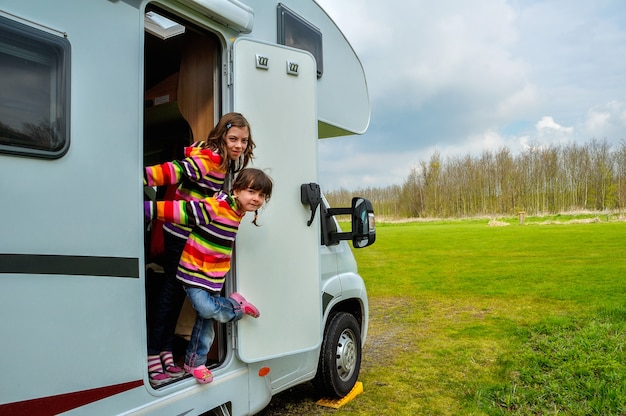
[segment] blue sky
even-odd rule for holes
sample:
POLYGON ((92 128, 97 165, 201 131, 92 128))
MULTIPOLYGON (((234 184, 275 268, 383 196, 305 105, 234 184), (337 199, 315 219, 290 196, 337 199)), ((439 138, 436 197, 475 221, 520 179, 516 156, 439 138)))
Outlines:
POLYGON ((586 143, 594 138, 618 145, 626 139, 626 3, 622 0, 388 0, 384 2, 371 0, 316 0, 339 26, 359 56, 366 73, 372 109, 369 130, 363 135, 320 141, 320 181, 323 189, 382 187, 402 183, 413 168, 437 151, 443 156, 479 155, 484 150, 497 150, 505 146, 516 155, 531 145, 577 143, 586 143))

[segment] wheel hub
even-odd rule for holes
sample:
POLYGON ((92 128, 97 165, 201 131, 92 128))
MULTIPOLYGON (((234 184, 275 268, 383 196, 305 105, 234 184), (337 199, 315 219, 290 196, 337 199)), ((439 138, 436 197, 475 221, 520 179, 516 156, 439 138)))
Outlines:
POLYGON ((354 338, 354 334, 350 331, 346 330, 340 336, 337 346, 337 354, 336 358, 338 374, 342 380, 346 380, 350 378, 355 367, 357 357, 356 356, 356 347, 354 338))

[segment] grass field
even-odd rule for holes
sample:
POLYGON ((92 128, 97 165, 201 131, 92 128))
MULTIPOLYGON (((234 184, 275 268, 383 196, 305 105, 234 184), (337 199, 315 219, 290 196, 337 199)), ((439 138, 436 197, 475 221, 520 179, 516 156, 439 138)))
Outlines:
POLYGON ((574 218, 559 217, 557 222, 527 218, 523 226, 515 219, 508 220, 510 226, 489 226, 487 220, 445 221, 378 225, 376 243, 368 248, 354 251, 367 286, 370 303, 369 338, 364 348, 361 376, 365 392, 338 411, 314 406, 314 398, 307 391, 287 393, 301 396, 286 404, 296 409, 294 414, 380 415, 626 415, 626 352, 623 345, 626 332, 626 258, 625 249, 626 223, 599 221, 588 223, 567 223, 574 218))

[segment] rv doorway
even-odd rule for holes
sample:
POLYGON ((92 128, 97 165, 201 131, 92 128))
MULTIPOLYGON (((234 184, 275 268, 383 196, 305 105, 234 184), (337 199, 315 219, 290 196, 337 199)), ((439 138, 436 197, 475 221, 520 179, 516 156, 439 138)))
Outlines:
MULTIPOLYGON (((220 42, 215 35, 198 29, 183 19, 156 7, 148 6, 145 15, 144 71, 144 166, 150 166, 183 158, 183 149, 194 142, 206 139, 218 118, 220 63, 220 42)), ((164 232, 160 221, 153 221, 146 227, 145 236, 147 321, 149 330, 155 309, 161 301, 161 290, 164 279, 164 232)), ((179 366, 183 367, 184 355, 195 319, 195 312, 186 297, 177 322, 174 350, 174 358, 179 366)), ((215 368, 224 360, 226 347, 225 325, 216 325, 216 337, 209 355, 207 366, 215 368)), ((172 198, 176 186, 146 187, 146 199, 160 200, 172 198)))

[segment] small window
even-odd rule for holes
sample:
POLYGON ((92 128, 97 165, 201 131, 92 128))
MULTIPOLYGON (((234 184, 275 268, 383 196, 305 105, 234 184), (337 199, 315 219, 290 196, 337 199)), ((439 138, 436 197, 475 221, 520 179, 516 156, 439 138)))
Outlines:
POLYGON ((278 36, 277 43, 288 46, 308 51, 315 57, 317 65, 317 77, 321 78, 323 71, 322 35, 321 31, 303 18, 284 6, 285 5, 279 3, 277 7, 278 17, 278 36))
POLYGON ((36 29, 0 16, 0 85, 0 152, 47 158, 58 158, 66 154, 69 144, 69 63, 70 47, 67 39, 36 29))

